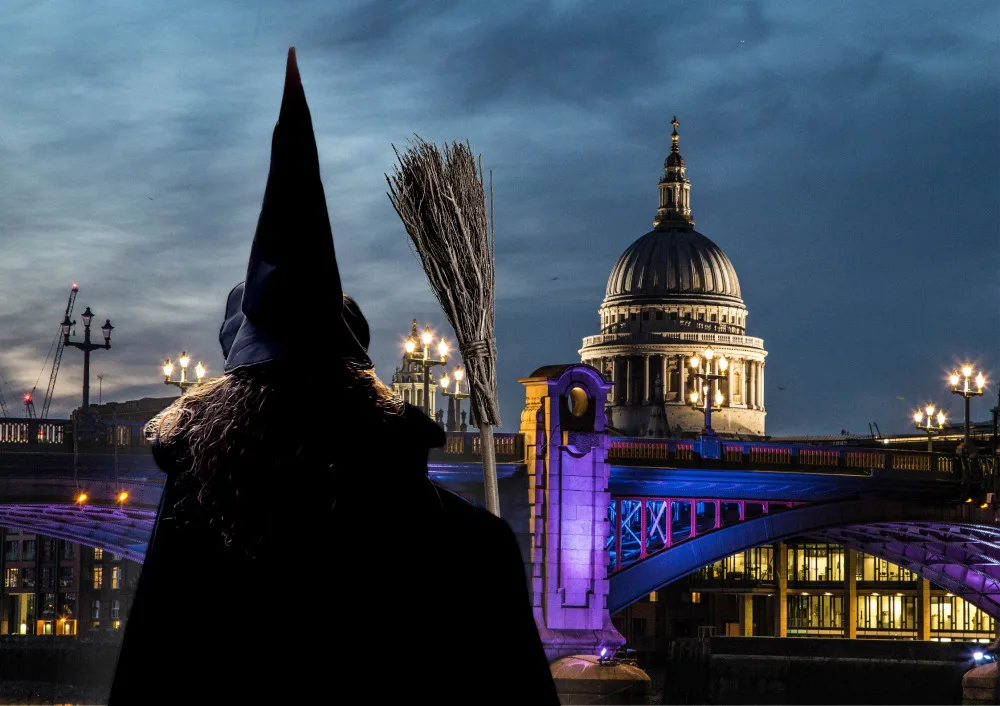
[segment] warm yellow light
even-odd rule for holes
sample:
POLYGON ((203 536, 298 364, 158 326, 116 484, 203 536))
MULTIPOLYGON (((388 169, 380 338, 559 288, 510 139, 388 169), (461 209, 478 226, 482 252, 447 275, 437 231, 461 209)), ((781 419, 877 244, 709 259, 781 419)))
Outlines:
POLYGON ((937 417, 937 419, 939 426, 943 427, 946 419, 946 415, 943 411, 939 411, 937 417))
POLYGON ((695 391, 690 393, 690 399, 693 404, 697 404, 699 395, 697 391, 695 391))
POLYGON ((710 348, 706 348, 703 354, 706 359, 706 360, 710 361, 712 360, 714 355, 714 351, 710 348))
POLYGON ((953 387, 958 385, 959 379, 959 377, 956 373, 952 373, 949 379, 950 383, 953 387))
POLYGON ((449 387, 450 381, 447 375, 445 375, 440 378, 440 385, 445 391, 449 387))
POLYGON ((426 327, 421 337, 423 343, 425 347, 430 345, 432 341, 432 334, 429 328, 430 327, 426 327))
POLYGON ((962 367, 961 371, 963 376, 967 378, 972 376, 973 370, 971 366, 967 364, 962 367))
POLYGON ((464 378, 464 370, 461 368, 456 368, 453 374, 454 374, 455 380, 460 383, 464 378))
POLYGON ((89 496, 84 492, 80 492, 76 497, 75 501, 79 504, 85 503, 89 496))
POLYGON ((718 363, 720 370, 724 372, 727 370, 729 363, 727 359, 723 356, 721 356, 718 363))
POLYGON ((989 504, 984 502, 980 506, 981 509, 987 509, 989 506, 989 504))
POLYGON ((715 404, 718 406, 722 406, 724 399, 722 391, 716 391, 715 396, 715 404))
POLYGON ((914 421, 918 424, 920 424, 923 418, 923 414, 919 411, 918 411, 914 413, 914 421))
POLYGON ((190 359, 186 352, 182 352, 182 356, 179 358, 179 362, 182 368, 187 369, 190 359))
POLYGON ((129 494, 125 491, 121 491, 118 495, 116 500, 120 503, 124 503, 127 499, 129 494))
POLYGON ((413 339, 409 337, 405 344, 405 349, 408 354, 412 354, 414 352, 416 345, 413 339))
POLYGON ((693 368, 698 368, 700 364, 700 360, 697 355, 690 358, 690 366, 693 368))
POLYGON ((970 503, 972 502, 972 498, 970 497, 966 499, 965 503, 970 503))
POLYGON ((933 416, 935 409, 936 408, 932 405, 928 405, 925 409, 925 411, 929 419, 933 416))
POLYGON ((199 361, 195 368, 196 376, 199 381, 204 377, 206 373, 206 369, 200 361, 199 361))
POLYGON ((438 348, 439 354, 442 359, 448 354, 449 348, 446 342, 442 339, 439 343, 438 348))
POLYGON ((976 376, 976 384, 978 389, 981 390, 985 385, 985 378, 981 373, 976 376))
POLYGON ((167 359, 166 363, 162 366, 162 370, 165 377, 169 378, 172 373, 173 369, 173 365, 169 359, 167 359))

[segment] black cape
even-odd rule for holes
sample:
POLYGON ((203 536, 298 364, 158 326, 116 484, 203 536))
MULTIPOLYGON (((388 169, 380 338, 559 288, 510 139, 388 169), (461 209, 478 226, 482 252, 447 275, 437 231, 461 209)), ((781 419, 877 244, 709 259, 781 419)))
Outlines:
POLYGON ((555 688, 531 610, 525 569, 515 537, 507 523, 427 479, 427 448, 444 445, 444 433, 421 412, 410 406, 396 423, 393 448, 369 448, 366 467, 347 476, 360 481, 338 490, 335 508, 325 514, 322 485, 301 477, 275 477, 274 513, 284 526, 283 540, 252 560, 218 546, 218 529, 183 522, 174 511, 176 466, 158 446, 153 451, 169 478, 127 623, 109 702, 110 706, 145 704, 400 702, 443 704, 559 704, 555 688))

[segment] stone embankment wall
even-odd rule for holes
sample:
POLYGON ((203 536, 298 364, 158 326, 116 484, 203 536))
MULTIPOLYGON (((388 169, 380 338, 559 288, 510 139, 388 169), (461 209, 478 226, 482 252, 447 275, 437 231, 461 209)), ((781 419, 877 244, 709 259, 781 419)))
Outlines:
POLYGON ((858 640, 755 637, 676 641, 662 658, 664 665, 663 704, 962 704, 962 675, 973 666, 972 653, 978 648, 972 644, 877 640, 858 640))

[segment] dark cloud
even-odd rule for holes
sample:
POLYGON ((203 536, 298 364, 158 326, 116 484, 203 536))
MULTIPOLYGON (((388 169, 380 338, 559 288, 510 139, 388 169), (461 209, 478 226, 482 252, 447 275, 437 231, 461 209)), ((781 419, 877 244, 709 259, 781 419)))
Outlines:
MULTIPOLYGON (((391 375, 412 317, 448 330, 384 190, 394 153, 415 132, 437 142, 468 139, 494 173, 497 225, 499 371, 504 429, 516 428, 524 393, 516 380, 544 364, 576 360, 582 337, 594 333, 606 279, 618 254, 650 228, 672 115, 679 115, 698 229, 719 243, 735 264, 750 313, 750 333, 766 339, 768 427, 772 433, 860 431, 875 420, 883 430, 905 428, 911 406, 928 397, 948 407, 940 378, 955 361, 969 355, 1000 377, 1000 328, 997 324, 1000 161, 996 30, 1000 15, 994 2, 965 2, 960 13, 941 3, 910 0, 818 6, 806 3, 415 2, 150 2, 19 2, 0 19, 0 317, 0 369, 17 391, 48 383, 44 363, 72 280, 81 282, 78 312, 87 305, 116 324, 114 347, 93 356, 106 399, 170 394, 157 376, 160 358, 188 349, 214 372, 222 369, 216 336, 226 293, 243 275, 267 171, 270 138, 279 103, 285 49, 296 44, 315 125, 343 280, 372 322, 372 354, 384 377, 391 375)), ((81 356, 67 350, 52 410, 64 415, 79 398, 81 356)))

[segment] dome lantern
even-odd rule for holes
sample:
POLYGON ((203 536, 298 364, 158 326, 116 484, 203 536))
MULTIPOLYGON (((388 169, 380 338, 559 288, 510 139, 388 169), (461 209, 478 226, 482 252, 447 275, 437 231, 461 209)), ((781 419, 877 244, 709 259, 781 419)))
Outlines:
POLYGON ((690 201, 690 182, 686 177, 686 168, 684 160, 679 151, 679 136, 677 129, 679 122, 675 115, 672 121, 673 131, 671 137, 672 142, 670 152, 664 163, 664 174, 659 183, 659 207, 653 224, 658 230, 685 228, 693 228, 694 222, 691 216, 690 201))

